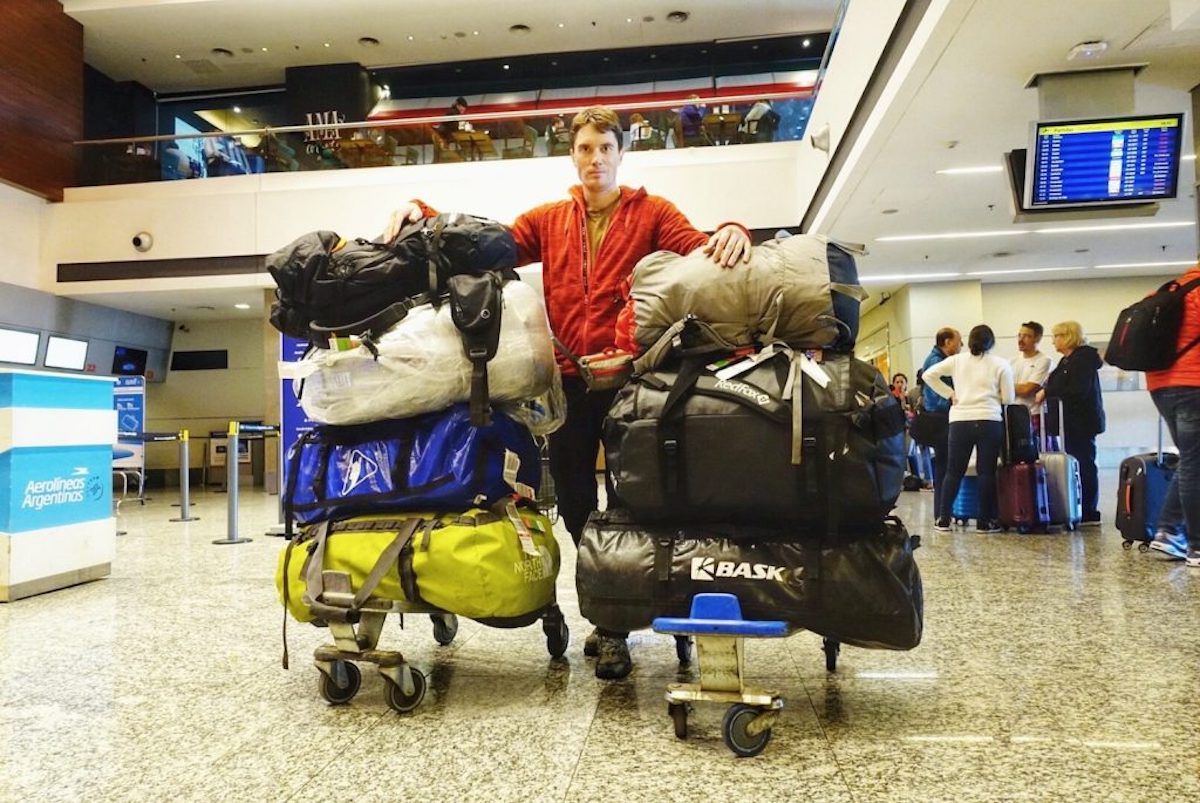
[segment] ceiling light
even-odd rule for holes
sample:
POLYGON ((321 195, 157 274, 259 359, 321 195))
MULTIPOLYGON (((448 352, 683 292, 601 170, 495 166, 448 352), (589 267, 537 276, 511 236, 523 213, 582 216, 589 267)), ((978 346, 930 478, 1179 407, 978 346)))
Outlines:
POLYGON ((628 23, 632 23, 633 21, 633 19, 631 18, 627 18, 626 21, 628 23))
POLYGON ((1191 154, 1183 155, 1181 158, 1182 161, 1194 161, 1196 158, 1196 154, 1191 154))
POLYGON ((241 310, 247 310, 251 308, 251 305, 246 303, 235 303, 234 308, 241 310))
POLYGON ((1099 225, 1047 228, 1037 230, 1033 233, 1046 234, 1082 233, 1116 231, 1190 227, 1194 225, 1190 220, 1183 222, 1161 222, 1111 225, 1099 225))
POLYGON ((560 29, 565 27, 565 23, 559 22, 557 25, 558 29, 559 27, 560 29))
POLYGON ((686 22, 690 18, 690 13, 686 11, 677 11, 670 11, 666 16, 666 20, 669 22, 679 24, 686 22))
POLYGON ((934 171, 938 174, 949 175, 962 175, 977 174, 1000 173, 1004 169, 998 165, 994 166, 983 166, 950 168, 934 171))
POLYGON ((1020 274, 1061 271, 1074 271, 1085 270, 1086 266, 1071 266, 1069 267, 1035 268, 1033 269, 1008 269, 996 270, 974 271, 967 272, 965 276, 988 276, 1010 274, 1020 274))
POLYGON ((322 45, 326 48, 327 48, 331 47, 331 43, 327 42, 326 42, 322 45))
POLYGON ((810 46, 811 44, 811 40, 807 38, 805 38, 802 42, 802 46, 806 48, 810 46))
POLYGON ((1026 230, 1005 229, 992 231, 956 232, 928 234, 898 235, 885 236, 876 238, 876 242, 895 242, 937 240, 966 239, 999 236, 1012 236, 1030 233, 1026 230))
POLYGON ((1196 264, 1196 260, 1183 260, 1179 261, 1138 262, 1132 263, 1115 263, 1094 265, 1096 269, 1118 269, 1160 267, 1176 267, 1191 266, 1196 264))
POLYGON ((508 70, 510 69, 510 65, 508 64, 504 64, 503 67, 504 70, 508 70))
POLYGON ((182 58, 181 54, 175 54, 174 58, 176 59, 180 59, 182 58))
POLYGON ((889 274, 887 275, 865 276, 860 276, 860 282, 901 282, 919 279, 936 279, 957 277, 963 275, 959 272, 944 272, 940 273, 889 274))
POLYGON ((407 38, 408 41, 414 41, 414 36, 412 35, 408 35, 407 38))
POLYGON ((1096 58, 1104 53, 1108 47, 1108 42, 1101 40, 1093 40, 1079 43, 1070 49, 1067 55, 1068 60, 1096 58))
POLYGON ((476 30, 472 32, 472 35, 476 36, 480 35, 480 31, 476 30))
POLYGON ((232 111, 236 114, 240 114, 242 110, 240 106, 236 105, 232 107, 232 111))
POLYGON ((268 52, 268 48, 264 46, 265 47, 261 47, 261 51, 264 52, 268 52))

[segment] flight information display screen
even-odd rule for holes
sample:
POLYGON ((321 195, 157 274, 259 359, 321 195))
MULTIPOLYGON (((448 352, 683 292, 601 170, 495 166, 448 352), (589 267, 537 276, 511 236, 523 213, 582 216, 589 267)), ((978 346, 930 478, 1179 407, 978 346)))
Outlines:
POLYGON ((1176 197, 1183 133, 1183 114, 1170 114, 1116 119, 1034 123, 1027 176, 1025 207, 1030 208, 1054 206, 1087 206, 1148 201, 1176 197))

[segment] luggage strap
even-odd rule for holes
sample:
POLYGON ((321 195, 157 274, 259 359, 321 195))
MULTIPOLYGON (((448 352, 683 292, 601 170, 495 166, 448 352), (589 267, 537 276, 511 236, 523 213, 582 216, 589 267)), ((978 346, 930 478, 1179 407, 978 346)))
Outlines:
POLYGON ((427 276, 428 290, 435 308, 440 307, 440 291, 438 273, 438 265, 440 261, 440 251, 442 235, 445 225, 444 220, 436 219, 431 230, 427 229, 423 232, 426 240, 427 276))
POLYGON ((312 612, 323 615, 327 619, 347 621, 350 614, 357 613, 370 597, 393 564, 397 563, 402 550, 409 546, 416 531, 423 521, 419 516, 390 522, 397 525, 397 535, 384 549, 353 599, 349 608, 328 605, 321 598, 324 592, 323 577, 324 557, 331 528, 329 521, 323 521, 312 530, 314 543, 302 572, 306 580, 305 601, 312 612))
POLYGON ((462 339, 465 352, 472 365, 469 404, 471 423, 476 426, 487 426, 491 424, 487 366, 498 350, 503 309, 502 278, 494 273, 488 272, 480 275, 460 274, 449 277, 447 281, 451 305, 451 317, 462 339))

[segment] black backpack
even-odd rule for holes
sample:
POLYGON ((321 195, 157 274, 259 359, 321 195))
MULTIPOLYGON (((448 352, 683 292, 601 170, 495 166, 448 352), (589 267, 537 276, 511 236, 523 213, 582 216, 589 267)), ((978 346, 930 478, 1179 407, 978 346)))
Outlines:
POLYGON ((438 303, 448 290, 447 279, 458 274, 480 274, 493 270, 512 270, 516 264, 516 245, 508 229, 496 221, 460 214, 443 214, 406 225, 391 245, 362 239, 347 241, 334 232, 320 231, 306 234, 266 258, 267 268, 278 286, 270 317, 271 323, 283 333, 305 340, 314 337, 313 324, 323 333, 333 330, 341 334, 362 334, 361 326, 398 302, 438 303))
POLYGON ((1175 350, 1185 311, 1185 301, 1188 294, 1200 285, 1200 278, 1184 284, 1174 280, 1164 284, 1153 294, 1126 308, 1120 313, 1104 355, 1105 362, 1125 370, 1150 371, 1168 369, 1179 357, 1200 343, 1200 338, 1194 339, 1180 351, 1175 350))

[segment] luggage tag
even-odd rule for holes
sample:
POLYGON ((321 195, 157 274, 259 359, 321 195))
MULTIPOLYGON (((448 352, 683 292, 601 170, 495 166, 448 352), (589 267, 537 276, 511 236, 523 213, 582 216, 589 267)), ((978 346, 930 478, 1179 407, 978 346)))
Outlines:
POLYGON ((747 357, 740 361, 719 370, 715 373, 716 378, 723 380, 731 379, 749 371, 759 364, 775 355, 775 343, 768 345, 756 354, 747 357))
POLYGON ((357 337, 349 336, 343 337, 333 337, 328 339, 328 346, 330 350, 338 352, 350 351, 360 346, 361 342, 357 337))
POLYGON ((510 520, 516 529, 522 550, 525 554, 534 557, 541 557, 541 556, 534 543, 528 527, 519 514, 514 503, 510 501, 505 504, 506 512, 510 520))
POLYGON ((536 493, 532 487, 519 481, 517 477, 521 463, 519 455, 510 450, 505 449, 504 462, 502 475, 507 485, 511 488, 520 496, 531 500, 536 498, 536 493))
POLYGON ((748 347, 741 349, 737 349, 728 357, 720 359, 706 365, 706 370, 714 372, 738 362, 743 358, 754 353, 753 348, 748 347))

